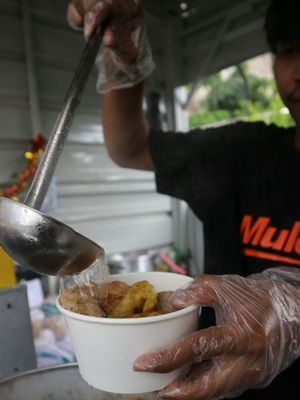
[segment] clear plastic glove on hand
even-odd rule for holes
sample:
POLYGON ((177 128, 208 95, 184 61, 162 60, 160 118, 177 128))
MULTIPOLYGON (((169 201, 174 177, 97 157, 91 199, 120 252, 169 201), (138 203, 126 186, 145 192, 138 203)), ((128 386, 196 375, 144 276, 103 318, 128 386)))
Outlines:
POLYGON ((153 61, 150 47, 147 40, 144 23, 144 14, 141 0, 74 0, 69 4, 68 13, 68 21, 73 28, 84 28, 84 34, 87 39, 98 24, 104 23, 107 24, 103 39, 103 43, 96 61, 99 72, 99 76, 97 86, 98 92, 103 93, 112 90, 131 87, 143 80, 152 73, 155 66, 153 61))
POLYGON ((159 393, 160 398, 192 400, 196 399, 215 400, 225 397, 235 397, 250 388, 264 388, 282 371, 300 356, 300 271, 292 268, 276 268, 245 278, 235 275, 214 276, 206 275, 199 277, 186 288, 180 289, 175 293, 172 302, 178 309, 193 304, 213 307, 216 313, 216 326, 196 332, 182 339, 169 348, 156 353, 144 354, 135 361, 134 369, 138 371, 159 372, 168 372, 185 365, 192 364, 191 368, 186 377, 176 380, 159 393))

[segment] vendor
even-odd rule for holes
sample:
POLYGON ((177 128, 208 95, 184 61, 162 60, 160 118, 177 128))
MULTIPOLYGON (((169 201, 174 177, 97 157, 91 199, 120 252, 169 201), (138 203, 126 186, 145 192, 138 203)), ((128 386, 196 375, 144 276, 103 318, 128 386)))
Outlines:
POLYGON ((150 130, 143 112, 143 81, 153 72, 154 66, 145 31, 142 2, 138 0, 75 0, 69 5, 68 18, 73 26, 84 27, 84 35, 88 38, 95 26, 109 18, 97 64, 99 68, 98 91, 104 93, 102 118, 107 149, 112 159, 123 167, 155 171, 158 192, 185 200, 204 224, 205 256, 205 275, 199 277, 187 288, 178 291, 172 301, 179 308, 192 304, 214 308, 216 315, 216 324, 184 338, 170 348, 156 353, 141 355, 133 367, 138 371, 157 372, 164 373, 188 364, 193 364, 187 375, 164 388, 158 395, 164 399, 215 399, 237 396, 241 399, 278 399, 281 394, 290 400, 299 398, 298 392, 300 341, 300 103, 300 0, 273 0, 267 12, 265 26, 267 39, 274 56, 274 73, 279 93, 295 121, 294 128, 284 129, 273 125, 239 122, 228 126, 205 130, 197 129, 187 134, 150 130))

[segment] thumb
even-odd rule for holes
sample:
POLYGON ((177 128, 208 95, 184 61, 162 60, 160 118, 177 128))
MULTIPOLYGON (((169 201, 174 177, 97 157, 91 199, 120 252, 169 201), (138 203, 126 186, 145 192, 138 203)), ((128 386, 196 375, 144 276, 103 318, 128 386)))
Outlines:
POLYGON ((79 29, 83 27, 83 20, 84 10, 81 8, 79 9, 76 4, 77 3, 73 2, 69 4, 67 11, 67 20, 70 26, 74 29, 79 29))

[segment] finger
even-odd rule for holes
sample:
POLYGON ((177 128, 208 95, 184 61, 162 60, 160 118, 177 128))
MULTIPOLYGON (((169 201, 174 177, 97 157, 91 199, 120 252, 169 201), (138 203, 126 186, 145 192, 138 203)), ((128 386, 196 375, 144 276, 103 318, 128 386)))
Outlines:
POLYGON ((190 372, 184 378, 178 379, 173 382, 157 394, 163 399, 190 400, 217 400, 226 397, 235 397, 250 387, 249 385, 245 385, 243 378, 245 365, 244 367, 242 360, 235 360, 231 359, 230 361, 222 361, 216 360, 209 362, 205 362, 200 364, 194 365, 190 372))
POLYGON ((177 290, 173 295, 171 300, 173 305, 177 308, 184 308, 190 305, 198 304, 204 306, 212 306, 212 307, 218 303, 218 298, 216 295, 214 288, 215 286, 220 284, 222 277, 215 275, 202 275, 189 284, 182 287, 177 290))
MULTIPOLYGON (((84 4, 87 2, 83 0, 73 0, 73 2, 72 2, 79 15, 81 15, 83 17, 85 13, 86 7, 88 5, 84 4)), ((93 4, 89 4, 89 8, 91 5, 93 4)))
POLYGON ((162 390, 157 394, 163 399, 192 400, 215 400, 226 397, 236 397, 245 391, 251 388, 258 388, 261 381, 261 369, 257 361, 256 357, 232 357, 228 356, 223 358, 222 360, 218 359, 203 362, 199 364, 194 364, 188 374, 184 377, 176 380, 162 390))
POLYGON ((180 378, 175 380, 158 393, 158 395, 161 399, 194 400, 210 400, 214 397, 215 393, 215 385, 212 385, 211 382, 215 374, 215 364, 211 361, 205 361, 199 364, 194 364, 188 374, 184 378, 180 378))
POLYGON ((100 2, 98 3, 97 3, 89 9, 85 15, 84 22, 84 35, 87 40, 93 31, 94 31, 95 27, 102 23, 104 20, 108 18, 109 13, 108 8, 104 3, 100 2))
POLYGON ((71 27, 78 29, 83 27, 83 15, 80 14, 75 6, 75 5, 76 4, 73 3, 69 4, 67 12, 67 19, 71 27))
POLYGON ((198 331, 182 339, 169 348, 156 352, 148 353, 141 356, 134 362, 134 370, 139 371, 164 373, 172 371, 189 364, 206 360, 226 354, 240 354, 243 350, 244 342, 241 338, 237 338, 236 330, 229 326, 222 327, 213 327, 203 330, 198 331))
POLYGON ((115 43, 116 42, 114 33, 113 29, 109 26, 105 31, 105 32, 103 36, 102 45, 106 47, 113 47, 115 43))

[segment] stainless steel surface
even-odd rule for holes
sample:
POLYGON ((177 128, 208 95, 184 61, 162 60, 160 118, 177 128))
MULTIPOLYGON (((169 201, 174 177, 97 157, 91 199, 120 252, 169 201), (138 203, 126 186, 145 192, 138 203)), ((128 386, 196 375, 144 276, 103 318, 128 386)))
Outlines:
POLYGON ((135 252, 124 254, 115 254, 107 258, 107 263, 111 274, 115 274, 127 272, 146 272, 154 270, 154 262, 159 250, 158 250, 146 253, 135 252))
MULTIPOLYGON (((33 342, 32 331, 27 297, 26 286, 22 285, 18 285, 11 288, 0 290, 0 379, 36 368, 36 357, 33 342)), ((5 399, 0 393, 0 399, 5 399)))
MULTIPOLYGON (((6 380, 0 381, 0 398, 7 400, 83 400, 129 400, 132 396, 108 393, 93 389, 80 376, 77 364, 69 364, 60 366, 32 371, 6 380)), ((150 393, 141 395, 141 399, 146 400, 155 400, 155 393, 150 393)))
POLYGON ((43 156, 25 201, 25 205, 3 198, 0 199, 0 243, 11 257, 24 266, 42 274, 51 275, 67 275, 77 273, 89 266, 95 259, 103 257, 104 250, 95 243, 86 238, 60 222, 37 211, 41 207, 49 186, 52 177, 75 114, 80 102, 83 91, 101 43, 105 24, 101 24, 94 32, 86 45, 67 94, 61 111, 54 126, 43 156))

